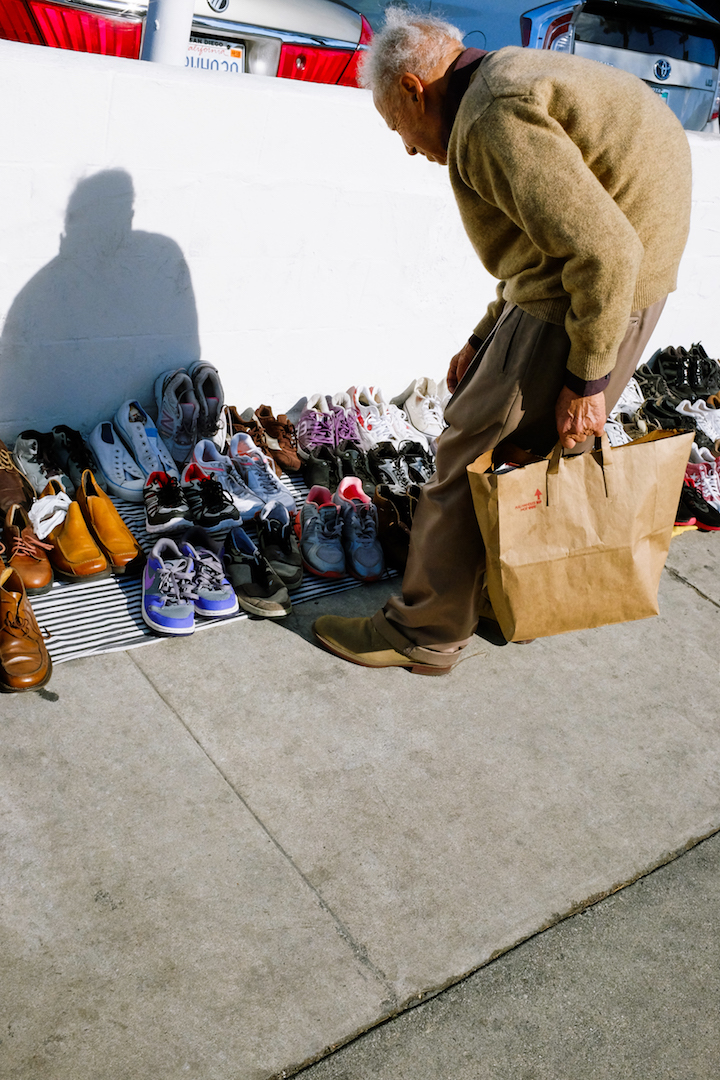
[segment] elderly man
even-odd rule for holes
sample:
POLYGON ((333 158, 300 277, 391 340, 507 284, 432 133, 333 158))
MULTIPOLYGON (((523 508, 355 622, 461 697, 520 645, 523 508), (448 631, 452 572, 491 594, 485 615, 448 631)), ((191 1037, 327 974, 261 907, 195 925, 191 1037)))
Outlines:
POLYGON ((493 53, 463 48, 460 31, 440 21, 391 8, 367 55, 363 76, 386 123, 401 136, 407 152, 446 166, 467 234, 485 267, 499 280, 495 301, 450 364, 447 383, 454 394, 444 413, 449 426, 439 440, 435 476, 425 487, 416 512, 402 591, 370 620, 322 616, 313 627, 322 644, 345 659, 371 667, 403 666, 424 674, 446 674, 461 656, 482 616, 493 615, 483 594, 484 550, 473 508, 466 468, 480 454, 503 443, 545 454, 559 438, 564 448, 578 453, 592 444, 635 369, 676 277, 689 226, 691 167, 686 135, 666 104, 635 76, 573 55, 508 47, 493 53))

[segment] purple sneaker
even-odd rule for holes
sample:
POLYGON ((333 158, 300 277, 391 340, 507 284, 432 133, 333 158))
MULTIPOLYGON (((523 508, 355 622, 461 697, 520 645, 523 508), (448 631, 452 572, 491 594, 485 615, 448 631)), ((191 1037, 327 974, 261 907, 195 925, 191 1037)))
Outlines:
POLYGON ((343 393, 335 395, 332 399, 328 399, 328 405, 334 414, 335 422, 335 445, 348 444, 361 448, 362 441, 357 418, 357 414, 354 409, 349 395, 343 393))
POLYGON ((142 584, 142 616, 146 624, 157 633, 172 636, 188 635, 193 633, 195 608, 191 590, 193 582, 193 560, 184 557, 171 539, 162 538, 155 544, 144 568, 142 584))
POLYGON ((325 395, 317 394, 308 399, 307 403, 300 416, 297 427, 298 452, 300 457, 307 460, 308 454, 325 444, 332 449, 336 446, 336 425, 335 414, 329 406, 325 395))

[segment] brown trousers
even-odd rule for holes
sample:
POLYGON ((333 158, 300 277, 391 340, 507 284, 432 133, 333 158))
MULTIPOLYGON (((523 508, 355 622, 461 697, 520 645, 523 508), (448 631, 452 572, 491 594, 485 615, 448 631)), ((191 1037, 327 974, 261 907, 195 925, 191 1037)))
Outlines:
MULTIPOLYGON (((448 427, 439 439, 435 475, 425 486, 414 517, 409 556, 400 597, 391 597, 384 609, 385 618, 412 644, 419 646, 462 646, 471 639, 480 616, 493 616, 483 592, 485 551, 474 511, 466 467, 481 454, 505 441, 545 455, 557 441, 555 405, 562 387, 570 343, 564 327, 544 322, 507 303, 497 324, 479 350, 444 412, 448 427)), ((632 313, 605 395, 608 413, 616 403, 633 374, 664 305, 664 299, 644 310, 632 313)), ((588 449, 593 439, 575 450, 588 449)))

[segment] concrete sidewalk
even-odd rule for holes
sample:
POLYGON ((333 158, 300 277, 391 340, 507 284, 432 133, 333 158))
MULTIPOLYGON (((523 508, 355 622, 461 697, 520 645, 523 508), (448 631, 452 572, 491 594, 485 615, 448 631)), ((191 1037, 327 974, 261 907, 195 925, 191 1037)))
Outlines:
POLYGON ((285 623, 239 622, 191 638, 59 665, 46 691, 2 698, 2 941, 0 945, 0 1075, 9 1080, 176 1080, 260 1080, 294 1071, 383 1019, 452 983, 534 933, 640 876, 720 828, 720 584, 716 536, 690 533, 674 540, 661 588, 662 615, 659 619, 501 648, 478 639, 474 654, 445 679, 423 679, 399 670, 375 672, 346 664, 314 646, 309 626, 320 612, 372 613, 390 589, 384 584, 300 606, 285 623))

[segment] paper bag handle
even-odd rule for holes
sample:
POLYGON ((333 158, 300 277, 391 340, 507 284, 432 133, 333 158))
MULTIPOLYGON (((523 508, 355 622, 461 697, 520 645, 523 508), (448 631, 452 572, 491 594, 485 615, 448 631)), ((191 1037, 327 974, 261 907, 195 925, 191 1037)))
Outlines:
MULTIPOLYGON (((563 448, 559 440, 550 455, 546 479, 547 488, 546 493, 546 505, 556 505, 559 500, 559 493, 558 489, 560 461, 563 456, 563 448)), ((614 490, 613 481, 611 448, 607 434, 603 432, 602 436, 596 436, 594 451, 600 451, 606 498, 612 499, 614 490)), ((571 457, 580 455, 567 455, 571 457)))

